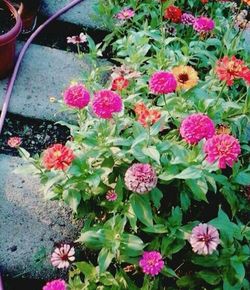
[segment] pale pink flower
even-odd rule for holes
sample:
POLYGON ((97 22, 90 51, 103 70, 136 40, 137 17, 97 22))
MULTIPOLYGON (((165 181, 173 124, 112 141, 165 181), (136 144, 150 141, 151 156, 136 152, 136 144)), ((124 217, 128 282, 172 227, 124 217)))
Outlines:
POLYGON ((234 137, 228 134, 221 134, 219 135, 215 135, 211 138, 207 140, 205 144, 203 149, 205 154, 206 154, 206 159, 209 163, 213 163, 217 161, 218 161, 218 165, 220 169, 226 168, 226 166, 232 167, 233 165, 237 160, 241 152, 241 148, 238 140, 234 137))
POLYGON ((159 274, 163 268, 164 266, 164 262, 161 255, 158 251, 145 251, 143 254, 143 255, 139 261, 139 265, 144 273, 151 276, 155 276, 159 274))
POLYGON ((12 148, 17 148, 21 145, 22 141, 22 140, 21 138, 17 136, 12 136, 14 137, 10 137, 7 142, 8 146, 12 148))
POLYGON ((45 286, 43 286, 43 290, 67 290, 67 286, 65 281, 61 279, 56 279, 58 280, 52 280, 54 281, 47 282, 45 286))
POLYGON ((87 37, 84 33, 80 33, 80 35, 78 36, 67 37, 67 43, 78 44, 87 42, 87 37))
POLYGON ((58 268, 60 269, 64 268, 68 268, 70 264, 71 261, 72 263, 75 259, 74 254, 75 256, 75 252, 74 247, 72 247, 68 244, 62 244, 61 246, 56 248, 52 254, 51 257, 51 262, 53 266, 58 268))
POLYGON ((185 118, 182 122, 180 128, 180 133, 182 137, 187 143, 192 144, 196 144, 201 140, 204 138, 207 139, 211 138, 215 133, 215 127, 213 121, 207 116, 200 113, 196 113, 198 114, 193 114, 185 118))
POLYGON ((216 249, 219 243, 220 243, 218 230, 214 227, 212 225, 199 223, 200 224, 192 229, 192 232, 189 238, 189 241, 191 245, 194 252, 200 255, 205 255, 212 254, 216 249))
POLYGON ((166 94, 171 93, 175 91, 177 87, 177 82, 173 74, 169 72, 165 71, 156 71, 151 77, 149 81, 149 85, 150 91, 154 94, 166 94))
POLYGON ((123 105, 121 96, 110 90, 104 89, 95 93, 94 98, 92 104, 92 109, 96 116, 103 119, 111 119, 113 114, 114 113, 118 113, 122 111, 123 105))
POLYGON ((116 18, 120 20, 126 20, 131 18, 135 15, 135 11, 133 9, 129 8, 124 8, 124 9, 120 11, 120 12, 115 15, 116 18))
POLYGON ((184 25, 192 26, 194 24, 195 20, 195 16, 189 13, 183 13, 181 17, 181 23, 186 24, 184 25))
POLYGON ((209 32, 213 30, 215 26, 215 25, 214 21, 210 18, 202 16, 200 17, 195 19, 193 26, 194 30, 198 32, 198 33, 209 32))
POLYGON ((106 195, 106 199, 109 201, 115 201, 117 198, 117 193, 113 190, 109 190, 106 195))
POLYGON ((125 174, 125 178, 124 179, 126 187, 130 190, 137 193, 142 194, 146 193, 150 191, 157 186, 157 177, 156 173, 154 169, 150 164, 136 163, 129 167, 125 174))
POLYGON ((83 84, 76 84, 69 86, 64 92, 64 103, 70 107, 80 109, 82 109, 87 106, 90 100, 90 94, 83 84))

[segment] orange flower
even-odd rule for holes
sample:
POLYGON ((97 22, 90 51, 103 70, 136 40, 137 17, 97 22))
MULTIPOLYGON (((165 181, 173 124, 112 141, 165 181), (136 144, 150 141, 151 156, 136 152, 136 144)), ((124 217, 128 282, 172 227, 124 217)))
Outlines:
POLYGON ((235 79, 244 78, 244 77, 249 70, 242 60, 238 59, 234 56, 233 55, 230 59, 228 56, 226 56, 219 60, 218 59, 215 69, 215 71, 219 79, 226 82, 228 86, 234 85, 233 84, 233 83, 235 79))
POLYGON ((216 133, 217 135, 224 134, 231 134, 231 130, 230 127, 226 126, 228 125, 222 124, 218 124, 216 128, 216 133))
POLYGON ((42 162, 44 167, 48 170, 55 169, 60 170, 64 170, 68 168, 72 162, 75 157, 72 150, 66 146, 65 146, 61 144, 54 144, 54 145, 44 151, 43 156, 42 162))
POLYGON ((148 127, 152 125, 158 121, 161 117, 161 113, 156 109, 148 109, 145 105, 144 103, 139 103, 135 105, 135 109, 134 110, 136 114, 138 119, 136 120, 140 123, 145 127, 148 127))
POLYGON ((187 90, 192 88, 197 85, 199 79, 196 70, 195 70, 190 66, 181 65, 176 67, 172 69, 172 71, 177 81, 177 90, 184 89, 182 90, 187 90))
POLYGON ((243 2, 250 6, 250 0, 243 0, 243 2))

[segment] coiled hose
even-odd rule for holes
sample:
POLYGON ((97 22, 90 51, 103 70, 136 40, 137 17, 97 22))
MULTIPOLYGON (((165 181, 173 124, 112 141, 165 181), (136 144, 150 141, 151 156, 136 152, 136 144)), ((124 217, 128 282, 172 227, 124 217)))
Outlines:
MULTIPOLYGON (((4 97, 3 105, 1 114, 0 119, 0 134, 1 134, 4 123, 10 100, 14 85, 19 69, 22 60, 26 52, 26 51, 33 40, 44 28, 54 20, 64 13, 66 12, 73 7, 83 1, 84 0, 73 0, 68 4, 53 15, 36 29, 31 35, 23 47, 19 55, 16 63, 11 77, 9 81, 6 93, 4 97)), ((0 286, 0 290, 2 290, 1 287, 1 283, 0 286)))

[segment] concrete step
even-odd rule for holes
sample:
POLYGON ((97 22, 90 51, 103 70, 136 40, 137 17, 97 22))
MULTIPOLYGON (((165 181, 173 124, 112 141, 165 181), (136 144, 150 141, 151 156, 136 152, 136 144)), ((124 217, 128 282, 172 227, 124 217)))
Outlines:
MULTIPOLYGON (((93 9, 93 5, 95 5, 96 4, 98 0, 83 0, 82 2, 61 16, 60 16, 59 20, 72 23, 83 26, 87 28, 101 28, 102 26, 101 20, 100 17, 97 17, 93 9), (96 20, 99 19, 98 21, 96 20)), ((47 17, 51 16, 61 8, 70 2, 67 0, 43 0, 42 3, 41 10, 41 14, 47 17)))
POLYGON ((72 242, 78 237, 81 227, 81 222, 77 222, 73 220, 71 211, 67 208, 59 204, 58 201, 45 201, 41 192, 38 178, 16 174, 12 171, 23 164, 23 160, 17 157, 12 157, 5 155, 0 155, 0 213, 1 217, 0 222, 0 270, 3 274, 12 276, 27 276, 30 278, 51 279, 60 276, 63 272, 55 269, 49 262, 49 256, 40 268, 34 261, 34 254, 43 248, 49 253, 54 249, 54 243, 59 242, 72 242))
MULTIPOLYGON (((59 103, 51 103, 50 98, 55 97, 58 99, 62 99, 62 91, 68 86, 72 80, 80 81, 81 71, 91 71, 90 67, 84 59, 80 59, 76 54, 38 45, 32 44, 28 50, 24 58, 17 78, 15 84, 9 107, 9 112, 29 117, 56 121, 64 118, 64 114, 59 114, 58 111, 61 107, 59 103)), ((6 89, 8 80, 4 80, 0 81, 0 105, 2 106, 4 93, 6 89)))

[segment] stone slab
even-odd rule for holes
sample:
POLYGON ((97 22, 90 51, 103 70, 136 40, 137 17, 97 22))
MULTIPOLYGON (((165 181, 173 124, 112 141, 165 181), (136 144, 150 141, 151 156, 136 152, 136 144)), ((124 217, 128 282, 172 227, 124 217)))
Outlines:
MULTIPOLYGON (((83 0, 83 1, 61 16, 58 19, 62 21, 68 22, 86 27, 87 28, 97 28, 101 29, 102 27, 101 20, 97 21, 97 19, 99 19, 96 15, 93 9, 93 5, 97 3, 98 0, 83 0)), ((70 2, 67 0, 43 0, 42 2, 41 9, 40 11, 42 15, 46 16, 47 18, 52 15, 67 4, 70 2)))
POLYGON ((63 275, 63 272, 52 267, 49 261, 49 256, 45 261, 40 268, 34 261, 34 255, 44 247, 49 254, 54 249, 54 243, 61 242, 72 242, 77 238, 81 227, 80 223, 73 220, 72 214, 70 210, 62 205, 57 201, 45 201, 41 192, 38 179, 29 176, 21 175, 17 175, 12 171, 17 167, 22 165, 23 161, 19 158, 5 155, 0 155, 0 231, 0 270, 4 275, 15 276, 26 276, 30 278, 51 279, 63 275))
MULTIPOLYGON (((90 67, 84 59, 80 59, 76 54, 38 45, 32 44, 29 48, 23 60, 16 80, 9 107, 9 112, 19 114, 28 117, 50 120, 56 121, 63 118, 64 115, 57 113, 61 108, 60 103, 51 103, 50 97, 55 97, 58 99, 62 99, 62 91, 68 86, 72 80, 78 81, 80 80, 82 71, 91 71, 90 67)), ((2 108, 4 94, 7 86, 7 79, 0 81, 0 104, 2 108)))

